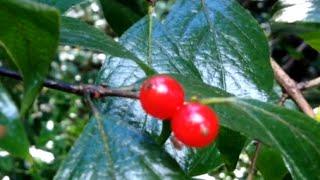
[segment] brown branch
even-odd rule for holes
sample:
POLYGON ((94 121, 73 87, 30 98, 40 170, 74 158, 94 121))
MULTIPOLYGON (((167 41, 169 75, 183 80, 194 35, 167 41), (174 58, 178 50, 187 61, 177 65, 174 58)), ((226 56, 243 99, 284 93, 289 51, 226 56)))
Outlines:
MULTIPOLYGON (((137 93, 129 90, 117 89, 113 89, 106 87, 102 85, 92 85, 88 84, 80 85, 69 84, 64 82, 59 82, 52 80, 45 80, 44 84, 42 84, 46 87, 57 90, 82 96, 89 94, 91 97, 96 98, 100 98, 108 96, 124 97, 127 98, 138 99, 138 97, 137 93)), ((15 72, 7 69, 5 68, 0 67, 0 75, 18 80, 22 80, 22 76, 15 72)))
POLYGON ((256 169, 256 162, 258 158, 258 157, 262 144, 260 141, 256 141, 255 143, 256 147, 254 154, 251 161, 251 166, 250 164, 248 175, 247 180, 253 180, 256 169))
MULTIPOLYGON (((320 77, 317 77, 317 78, 307 81, 303 82, 299 82, 297 85, 298 89, 301 91, 303 91, 309 89, 315 88, 320 86, 320 77)), ((289 97, 290 96, 286 93, 284 93, 281 98, 281 101, 283 101, 283 104, 289 97)))
POLYGON ((304 113, 311 117, 314 117, 314 113, 312 108, 306 100, 302 94, 296 82, 288 76, 284 70, 272 59, 271 60, 271 64, 274 71, 275 77, 279 84, 285 89, 287 94, 293 99, 304 113))

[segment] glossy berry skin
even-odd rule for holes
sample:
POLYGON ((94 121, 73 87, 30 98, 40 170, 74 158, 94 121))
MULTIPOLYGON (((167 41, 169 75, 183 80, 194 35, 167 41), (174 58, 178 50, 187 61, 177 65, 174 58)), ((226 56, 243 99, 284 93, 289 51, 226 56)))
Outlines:
POLYGON ((172 130, 176 138, 180 141, 186 145, 190 147, 204 147, 210 144, 214 141, 218 134, 219 126, 218 117, 214 111, 207 106, 199 103, 187 103, 178 110, 173 117, 172 122, 172 130))
POLYGON ((140 101, 142 106, 146 113, 150 114, 154 117, 165 120, 171 118, 178 108, 182 106, 184 101, 184 91, 180 83, 171 77, 167 75, 155 75, 145 81, 142 85, 140 92, 140 101))

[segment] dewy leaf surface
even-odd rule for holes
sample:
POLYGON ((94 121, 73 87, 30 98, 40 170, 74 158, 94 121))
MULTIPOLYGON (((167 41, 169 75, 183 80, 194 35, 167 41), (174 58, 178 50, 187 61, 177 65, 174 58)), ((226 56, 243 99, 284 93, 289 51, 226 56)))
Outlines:
MULTIPOLYGON (((183 75, 192 80, 203 81, 207 84, 221 88, 240 97, 249 97, 266 101, 273 85, 273 74, 269 62, 268 48, 266 38, 256 22, 237 2, 220 0, 211 1, 207 0, 200 1, 178 0, 167 17, 161 22, 154 16, 145 17, 128 30, 120 39, 120 44, 146 64, 160 73, 173 73, 183 75)), ((146 131, 152 136, 157 137, 161 134, 161 121, 157 121, 145 114, 137 101, 115 98, 108 98, 101 101, 100 108, 105 110, 107 115, 116 115, 115 121, 125 121, 136 128, 146 131)), ((130 57, 112 56, 104 64, 97 82, 107 84, 111 87, 118 87, 130 85, 145 77, 145 72, 130 57)), ((208 151, 187 150, 175 157, 186 173, 191 175, 199 173, 198 165, 209 164, 200 171, 211 170, 221 163, 211 163, 219 154, 214 147, 207 147, 212 153, 208 151), (189 160, 190 156, 197 157, 189 160)), ((86 151, 84 147, 76 146, 78 151, 83 151, 83 156, 89 156, 90 152, 86 151)), ((72 158, 68 158, 66 163, 70 162, 72 158)), ((101 146, 98 151, 102 151, 101 146)), ((96 127, 94 132, 98 131, 96 127)), ((69 156, 73 155, 72 151, 69 156)))
POLYGON ((44 77, 45 78, 58 45, 59 33, 59 12, 54 8, 29 1, 23 0, 0 0, 0 46, 3 46, 10 58, 19 69, 23 76, 24 88, 25 93, 21 107, 21 114, 25 113, 33 102, 41 88, 44 77))
MULTIPOLYGON (((236 2, 230 1, 178 1, 162 24, 156 18, 151 17, 153 26, 149 27, 150 23, 150 17, 144 18, 130 29, 121 37, 120 41, 124 46, 159 72, 162 73, 175 73, 187 76, 191 79, 201 79, 208 84, 221 88, 242 97, 251 97, 266 100, 273 83, 273 75, 269 65, 268 50, 266 40, 257 23, 236 2)), ((110 58, 105 64, 101 72, 101 78, 100 83, 105 83, 111 86, 118 86, 129 85, 133 83, 144 76, 143 72, 133 63, 128 60, 116 58, 110 58)), ((160 134, 161 128, 160 123, 145 115, 141 109, 139 103, 131 102, 124 100, 120 100, 109 108, 119 109, 124 117, 130 116, 130 121, 137 124, 148 132, 155 136, 160 134)), ((194 174, 190 171, 196 162, 189 158, 195 152, 191 151, 185 153, 178 153, 183 156, 178 156, 173 152, 174 156, 179 162, 187 173, 194 174)), ((207 153, 199 153, 203 155, 202 162, 209 162, 217 157, 214 152, 210 154, 213 156, 205 156, 207 153)), ((207 166, 208 170, 213 167, 207 166)))

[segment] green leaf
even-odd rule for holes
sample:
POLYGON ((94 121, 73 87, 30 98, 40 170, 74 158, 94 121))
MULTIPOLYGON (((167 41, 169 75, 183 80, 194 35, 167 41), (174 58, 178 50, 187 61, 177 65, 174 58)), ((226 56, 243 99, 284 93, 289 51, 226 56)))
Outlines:
POLYGON ((125 120, 110 109, 110 111, 104 113, 103 122, 98 122, 102 119, 92 119, 70 152, 69 155, 64 163, 60 168, 54 179, 141 179, 185 179, 183 173, 175 161, 159 146, 145 134, 138 131, 135 127, 131 125, 125 120))
POLYGON ((191 81, 186 78, 179 78, 180 82, 191 83, 195 85, 186 89, 189 94, 201 94, 201 97, 204 98, 203 103, 216 104, 212 107, 218 112, 220 119, 220 125, 241 133, 246 136, 252 139, 257 139, 263 143, 276 149, 280 152, 284 158, 290 172, 294 179, 316 179, 320 178, 318 171, 320 167, 320 162, 313 160, 320 158, 320 143, 318 140, 320 137, 320 123, 319 123, 299 112, 286 109, 282 107, 259 101, 250 99, 241 99, 233 97, 219 99, 219 98, 208 99, 205 97, 222 97, 231 96, 216 88, 213 88, 195 81, 191 81))
MULTIPOLYGON (((212 1, 193 2, 179 0, 163 24, 153 17, 144 18, 124 34, 119 42, 144 62, 158 71, 164 73, 176 73, 187 75, 193 79, 201 79, 209 84, 221 87, 240 96, 248 96, 256 98, 268 99, 268 93, 272 90, 273 80, 269 77, 273 76, 269 63, 266 40, 258 25, 249 14, 244 11, 236 2, 212 1), (228 29, 227 34, 223 29, 228 29)), ((140 104, 134 101, 115 98, 110 98, 101 105, 103 109, 119 116, 119 120, 123 121, 145 130, 152 135, 156 136, 161 134, 161 123, 146 115, 141 109, 140 104)), ((112 87, 117 87, 129 85, 144 77, 145 73, 133 60, 131 56, 123 58, 122 52, 106 61, 101 72, 99 83, 106 83, 112 87)), ((218 156, 211 152, 217 152, 214 147, 208 147, 207 150, 189 150, 180 157, 196 156, 192 159, 186 159, 186 164, 179 164, 190 174, 198 174, 201 166, 201 172, 210 171, 220 163, 214 163, 202 166, 218 156)), ((95 36, 87 36, 92 29, 79 25, 65 24, 73 33, 75 38, 70 43, 77 41, 74 45, 78 45, 100 51, 105 52, 104 46, 107 42, 100 36, 92 41, 88 39, 95 36), (87 28, 77 32, 75 27, 87 28)), ((62 29, 62 34, 68 33, 69 29, 64 33, 62 29)))
POLYGON ((239 159, 240 153, 241 153, 246 141, 246 137, 243 136, 237 132, 231 130, 226 128, 220 128, 219 136, 217 140, 217 147, 219 150, 221 154, 221 156, 225 164, 229 171, 233 171, 235 169, 239 159))
POLYGON ((272 26, 275 31, 279 31, 283 33, 290 33, 297 34, 300 36, 309 44, 315 49, 320 50, 320 30, 319 32, 320 26, 320 0, 302 0, 296 1, 284 0, 280 0, 280 3, 283 8, 276 12, 273 17, 273 22, 274 22, 272 26))
POLYGON ((29 1, 23 0, 2 0, 0 3, 0 46, 3 46, 6 52, 19 69, 23 76, 25 93, 24 94, 24 98, 21 107, 21 113, 23 116, 33 102, 41 88, 43 80, 47 73, 58 45, 59 29, 59 12, 55 9, 29 1))
POLYGON ((193 148, 189 148, 181 144, 182 147, 176 147, 175 143, 171 143, 172 139, 166 144, 166 149, 169 154, 181 165, 184 171, 189 177, 204 174, 211 170, 217 169, 219 167, 223 165, 223 162, 221 158, 220 153, 216 146, 214 145, 199 149, 193 148))
POLYGON ((56 8, 60 10, 61 13, 62 11, 62 13, 66 11, 73 6, 84 2, 89 0, 32 0, 40 3, 48 4, 47 5, 56 7, 56 8))
POLYGON ((110 25, 115 32, 119 35, 120 35, 141 18, 146 14, 147 14, 147 9, 148 5, 146 0, 137 0, 133 1, 121 0, 100 0, 100 1, 104 15, 110 25))
MULTIPOLYGON (((160 73, 177 73, 203 80, 205 83, 216 86, 242 97, 250 97, 266 100, 273 85, 273 74, 270 66, 267 43, 266 39, 259 26, 251 16, 234 1, 200 1, 196 3, 184 0, 179 0, 175 5, 163 23, 159 22, 156 18, 144 18, 127 31, 120 39, 120 43, 137 56, 153 67, 160 73), (153 21, 150 33, 149 31, 149 24, 150 19, 153 21)), ((126 59, 112 58, 106 62, 103 70, 103 77, 116 86, 133 83, 144 76, 137 68, 135 64, 131 63, 126 59), (118 77, 120 72, 122 73, 121 78, 118 77), (112 71, 111 75, 107 74, 112 71)))
MULTIPOLYGON (((299 35, 312 47, 317 50, 320 51, 320 31, 315 31, 311 32, 306 32, 299 35)), ((318 30, 320 28, 320 24, 318 24, 317 27, 318 30)))
POLYGON ((114 41, 111 37, 107 36, 101 31, 79 20, 67 17, 62 17, 61 29, 60 30, 61 35, 60 44, 67 45, 78 46, 94 51, 102 52, 112 56, 132 60, 137 63, 140 67, 142 69, 149 75, 154 73, 154 70, 146 65, 146 64, 139 59, 134 54, 127 50, 118 43, 114 41))
POLYGON ((261 149, 260 149, 256 164, 257 169, 258 169, 266 180, 282 180, 284 177, 288 172, 286 168, 283 160, 280 153, 269 147, 262 145, 261 149))
POLYGON ((6 156, 4 157, 0 157, 0 176, 5 174, 1 174, 4 173, 12 172, 12 171, 14 168, 14 163, 13 158, 9 157, 11 156, 6 156))
POLYGON ((17 157, 26 158, 28 157, 29 142, 28 141, 27 136, 23 127, 22 123, 19 118, 19 114, 17 108, 1 84, 0 86, 0 125, 1 129, 0 136, 0 148, 1 148, 7 151, 12 155, 17 157))
MULTIPOLYGON (((120 39, 120 44, 133 53, 140 59, 160 73, 174 73, 186 76, 190 79, 197 79, 213 86, 219 87, 238 96, 255 98, 267 101, 273 85, 273 74, 269 62, 268 48, 266 39, 259 26, 251 16, 235 1, 225 1, 221 0, 211 1, 206 0, 198 1, 178 0, 166 18, 160 22, 156 17, 150 16, 144 18, 128 30, 120 39)), ((118 57, 109 58, 102 67, 99 83, 105 83, 112 87, 118 87, 130 85, 145 77, 145 73, 132 60, 118 57)), ((141 108, 139 103, 129 100, 108 98, 103 104, 102 109, 116 109, 115 113, 155 137, 161 136, 162 124, 151 117, 147 116, 141 108)), ((216 154, 203 150, 185 150, 179 157, 172 153, 187 174, 196 174, 197 170, 198 159, 202 160, 200 164, 216 159, 216 154), (193 159, 189 156, 198 156, 193 159)), ((205 167, 201 166, 201 172, 212 170, 218 163, 209 164, 205 167)), ((192 83, 190 87, 195 88, 192 83)), ((208 150, 213 150, 209 146, 208 150)))
POLYGON ((210 171, 215 170, 225 164, 227 168, 231 171, 235 168, 244 145, 246 138, 238 133, 226 128, 221 128, 219 134, 216 144, 200 149, 188 148, 185 146, 178 148, 174 146, 176 142, 172 143, 172 140, 168 141, 166 145, 166 149, 168 152, 178 163, 183 165, 182 167, 188 176, 192 176, 204 174, 210 171))

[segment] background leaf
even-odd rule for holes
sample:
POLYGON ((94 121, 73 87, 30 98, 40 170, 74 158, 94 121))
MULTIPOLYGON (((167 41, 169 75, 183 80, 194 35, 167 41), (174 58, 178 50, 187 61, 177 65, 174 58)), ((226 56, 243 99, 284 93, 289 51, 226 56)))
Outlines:
POLYGON ((19 118, 19 114, 17 108, 12 100, 5 90, 1 84, 0 86, 0 124, 1 128, 0 144, 0 148, 1 148, 7 151, 14 156, 22 158, 27 158, 29 154, 28 152, 29 148, 29 143, 25 132, 21 121, 19 118))
POLYGON ((274 23, 272 28, 276 31, 281 31, 281 32, 297 34, 305 40, 306 42, 319 51, 320 49, 320 2, 319 0, 302 0, 296 1, 284 0, 280 0, 280 3, 283 8, 276 12, 273 18, 274 23))
POLYGON ((147 14, 147 9, 148 5, 146 0, 137 0, 133 1, 121 0, 100 0, 100 2, 105 17, 112 28, 118 35, 120 35, 141 18, 146 14, 147 14))
POLYGON ((0 2, 0 45, 3 46, 6 52, 19 69, 23 75, 25 92, 23 101, 21 107, 21 114, 24 114, 30 106, 34 100, 41 88, 43 80, 47 73, 58 44, 59 34, 59 12, 55 9, 29 1, 21 0, 4 0, 0 2))
POLYGON ((220 128, 219 136, 217 140, 217 147, 219 150, 227 168, 230 170, 228 171, 232 171, 235 169, 239 159, 240 153, 241 153, 247 139, 239 133, 226 128, 221 127, 223 128, 220 128))
POLYGON ((256 163, 257 168, 262 174, 265 180, 282 180, 284 177, 288 172, 286 168, 283 160, 280 153, 269 147, 263 145, 260 150, 259 153, 256 163))

